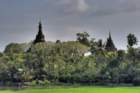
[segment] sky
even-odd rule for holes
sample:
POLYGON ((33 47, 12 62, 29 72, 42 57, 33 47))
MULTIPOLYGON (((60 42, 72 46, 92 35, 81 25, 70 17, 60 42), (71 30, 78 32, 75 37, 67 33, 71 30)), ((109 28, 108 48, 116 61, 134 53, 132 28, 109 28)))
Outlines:
MULTIPOLYGON (((58 39, 62 41, 71 40, 75 40, 76 38, 76 33, 81 32, 85 32, 85 31, 89 33, 91 38, 102 39, 103 39, 104 42, 108 36, 109 31, 110 31, 115 44, 118 49, 126 49, 127 44, 127 40, 126 37, 128 33, 134 33, 140 41, 140 0, 0 0, 0 51, 3 51, 5 46, 10 43, 20 43, 29 42, 35 39, 35 35, 37 34, 38 28, 38 23, 41 19, 43 26, 43 31, 46 37, 47 42, 48 41, 54 41, 58 40, 58 39)), ((140 45, 140 43, 138 43, 138 48, 140 45)))

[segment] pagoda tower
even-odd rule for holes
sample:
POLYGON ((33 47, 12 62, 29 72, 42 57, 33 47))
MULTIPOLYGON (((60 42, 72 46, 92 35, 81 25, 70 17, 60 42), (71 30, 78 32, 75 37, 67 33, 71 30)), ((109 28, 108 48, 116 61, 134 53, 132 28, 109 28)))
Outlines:
POLYGON ((38 28, 38 34, 37 34, 35 39, 33 43, 34 44, 38 43, 45 42, 45 37, 42 30, 42 24, 40 20, 38 28))
POLYGON ((110 33, 109 31, 109 38, 108 36, 107 40, 105 47, 105 50, 108 51, 117 51, 117 48, 115 46, 110 33))

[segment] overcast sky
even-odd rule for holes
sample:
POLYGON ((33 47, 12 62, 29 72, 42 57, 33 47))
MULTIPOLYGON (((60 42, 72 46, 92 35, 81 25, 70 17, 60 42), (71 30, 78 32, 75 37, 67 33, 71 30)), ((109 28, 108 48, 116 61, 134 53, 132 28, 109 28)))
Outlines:
POLYGON ((29 42, 34 39, 38 29, 37 30, 39 20, 41 20, 42 21, 44 34, 46 35, 46 40, 50 41, 54 41, 58 39, 63 40, 73 40, 77 39, 75 34, 78 32, 82 32, 87 31, 90 35, 91 37, 99 39, 101 38, 105 41, 108 36, 109 30, 111 31, 113 40, 114 40, 116 47, 120 49, 125 49, 127 44, 126 37, 129 32, 134 33, 138 38, 140 41, 140 0, 0 0, 0 50, 2 51, 6 45, 12 42, 22 43, 23 42, 29 42))

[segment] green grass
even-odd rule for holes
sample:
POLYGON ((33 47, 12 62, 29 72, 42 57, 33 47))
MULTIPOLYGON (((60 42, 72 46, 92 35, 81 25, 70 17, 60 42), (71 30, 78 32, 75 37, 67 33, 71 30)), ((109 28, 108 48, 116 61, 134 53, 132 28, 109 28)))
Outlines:
POLYGON ((106 87, 77 87, 73 88, 67 87, 55 87, 53 88, 39 89, 27 89, 18 91, 6 90, 1 90, 0 93, 140 93, 140 87, 116 87, 112 88, 106 87))

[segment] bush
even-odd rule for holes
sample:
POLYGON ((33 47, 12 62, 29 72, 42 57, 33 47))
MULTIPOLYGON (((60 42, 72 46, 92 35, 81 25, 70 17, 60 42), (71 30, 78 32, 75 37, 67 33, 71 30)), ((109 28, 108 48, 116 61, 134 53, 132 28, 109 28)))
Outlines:
POLYGON ((139 78, 138 76, 134 78, 133 81, 133 85, 136 86, 140 86, 140 76, 139 78))

